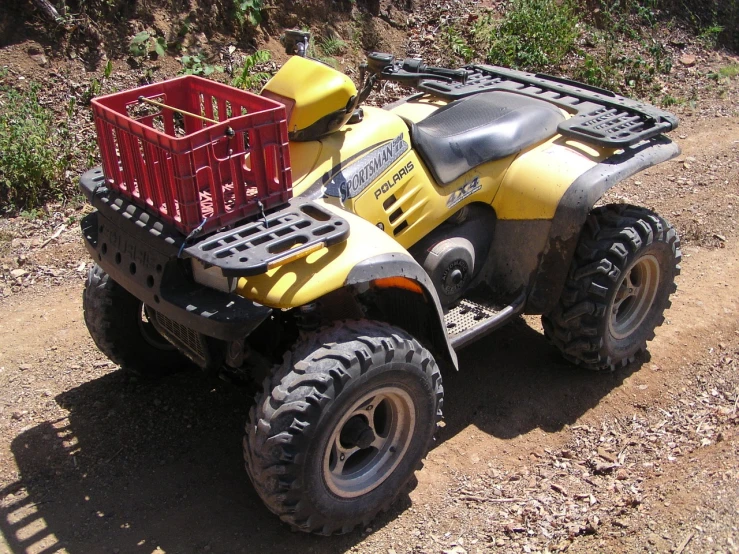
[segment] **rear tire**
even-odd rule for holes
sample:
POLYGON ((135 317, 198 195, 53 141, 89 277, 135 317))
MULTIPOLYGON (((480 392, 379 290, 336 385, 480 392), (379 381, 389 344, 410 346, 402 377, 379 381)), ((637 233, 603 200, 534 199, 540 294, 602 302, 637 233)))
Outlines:
POLYGON ((84 319, 89 332, 98 348, 112 361, 129 371, 141 376, 158 377, 171 374, 177 371, 193 367, 191 362, 159 334, 149 321, 143 303, 114 281, 99 265, 95 264, 89 271, 83 294, 84 319))
POLYGON ((567 359, 587 369, 612 371, 633 361, 637 353, 646 349, 646 343, 654 338, 654 329, 664 322, 663 311, 670 306, 669 295, 677 289, 673 279, 679 274, 681 257, 679 238, 674 228, 665 220, 650 210, 628 205, 609 205, 592 211, 583 230, 562 296, 553 311, 542 317, 545 334, 567 359))
POLYGON ((367 524, 382 510, 386 510, 404 489, 427 452, 441 414, 443 391, 439 370, 431 354, 406 332, 384 323, 364 320, 339 323, 305 337, 267 380, 250 413, 243 445, 247 471, 256 490, 269 509, 296 529, 326 535, 349 532, 358 524, 367 524))

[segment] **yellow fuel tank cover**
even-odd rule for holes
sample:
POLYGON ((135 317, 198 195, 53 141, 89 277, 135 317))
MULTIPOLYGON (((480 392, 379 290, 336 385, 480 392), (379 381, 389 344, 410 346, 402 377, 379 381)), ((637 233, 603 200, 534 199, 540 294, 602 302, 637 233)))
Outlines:
POLYGON ((262 94, 285 103, 288 111, 288 130, 293 140, 313 140, 340 127, 351 114, 347 110, 350 100, 357 95, 357 89, 349 77, 315 60, 294 56, 288 60, 263 89, 262 94))

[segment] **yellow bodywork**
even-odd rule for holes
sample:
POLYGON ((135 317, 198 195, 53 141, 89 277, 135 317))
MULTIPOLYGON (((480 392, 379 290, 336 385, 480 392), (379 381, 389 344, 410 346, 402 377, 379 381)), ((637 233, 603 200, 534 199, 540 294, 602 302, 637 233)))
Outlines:
POLYGON ((261 94, 283 101, 286 105, 288 112, 288 131, 292 132, 305 129, 326 115, 345 108, 350 99, 357 94, 357 89, 349 77, 315 60, 295 56, 290 58, 268 83, 264 87, 261 94))
POLYGON ((351 225, 351 232, 347 240, 330 248, 324 248, 292 263, 275 268, 262 275, 238 279, 236 292, 245 297, 274 308, 288 308, 300 306, 313 301, 343 286, 350 272, 359 262, 376 255, 395 252, 402 253, 407 252, 398 243, 371 224, 359 217, 322 201, 318 202, 340 215, 351 225))
MULTIPOLYGON (((342 287, 351 271, 357 264, 373 256, 388 253, 402 253, 464 206, 474 202, 493 206, 497 219, 518 220, 552 220, 562 195, 576 178, 612 154, 614 150, 601 150, 557 136, 517 154, 479 166, 448 185, 438 186, 422 161, 413 150, 407 122, 422 121, 445 103, 425 97, 402 104, 390 110, 364 106, 364 119, 313 142, 290 143, 295 197, 307 194, 349 221, 351 232, 345 242, 318 251, 257 276, 239 279, 236 290, 245 297, 274 308, 291 308, 306 304, 342 287), (373 178, 366 188, 349 197, 323 195, 333 177, 393 141, 408 145, 402 154, 373 178)), ((309 60, 294 56, 264 89, 295 103, 289 124, 299 128, 340 107, 335 99, 356 93, 354 85, 338 72, 309 60)))
POLYGON ((572 182, 582 174, 610 156, 615 150, 597 150, 585 144, 569 140, 565 141, 561 136, 557 136, 518 155, 509 168, 492 203, 498 219, 511 220, 549 220, 553 218, 560 200, 572 182))

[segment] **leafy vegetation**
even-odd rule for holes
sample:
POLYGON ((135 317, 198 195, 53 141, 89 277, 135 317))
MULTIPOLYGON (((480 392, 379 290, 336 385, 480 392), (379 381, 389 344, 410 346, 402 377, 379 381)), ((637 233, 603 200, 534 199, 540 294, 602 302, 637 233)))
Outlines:
POLYGON ((234 5, 236 18, 239 24, 243 26, 247 24, 255 27, 261 23, 262 19, 262 14, 263 4, 262 0, 234 0, 234 5))
POLYGON ((730 64, 719 69, 718 73, 720 77, 725 78, 733 78, 739 76, 739 64, 730 64))
POLYGON ((222 73, 224 70, 222 66, 209 63, 207 56, 204 53, 200 52, 194 55, 183 55, 178 59, 183 66, 179 73, 181 74, 188 75, 208 76, 216 72, 222 73))
POLYGON ((154 37, 147 31, 142 31, 134 36, 129 46, 129 51, 133 57, 143 57, 155 54, 160 57, 165 56, 167 44, 164 37, 154 37))
MULTIPOLYGON (((488 62, 509 67, 529 69, 540 69, 546 66, 557 64, 575 47, 575 39, 579 36, 578 23, 573 4, 570 0, 509 0, 503 19, 495 20, 489 14, 480 18, 473 27, 473 44, 485 53, 485 58, 488 62)), ((458 50, 466 54, 463 45, 458 45, 458 50)))
POLYGON ((346 50, 348 45, 345 41, 338 37, 325 37, 320 40, 319 45, 324 54, 331 57, 343 54, 346 50))
MULTIPOLYGON (((67 127, 59 124, 53 111, 41 105, 38 96, 40 86, 32 83, 27 91, 19 91, 0 83, 0 104, 3 108, 0 112, 0 202, 6 210, 31 209, 49 199, 61 196, 63 189, 62 178, 69 159, 67 127)), ((0 73, 0 81, 6 76, 0 73)))
POLYGON ((446 29, 445 36, 446 41, 454 54, 464 59, 465 62, 468 62, 474 57, 475 53, 473 49, 469 46, 465 40, 455 28, 450 27, 446 29))
POLYGON ((270 73, 260 70, 260 66, 271 60, 271 55, 269 51, 263 50, 258 50, 252 54, 245 56, 243 66, 237 71, 237 75, 232 81, 232 85, 239 88, 249 90, 258 90, 271 77, 270 73))

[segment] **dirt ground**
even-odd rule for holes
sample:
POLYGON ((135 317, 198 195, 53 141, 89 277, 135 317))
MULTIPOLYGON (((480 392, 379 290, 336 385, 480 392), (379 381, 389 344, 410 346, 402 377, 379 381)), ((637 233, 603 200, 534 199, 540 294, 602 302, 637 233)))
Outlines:
POLYGON ((461 352, 459 373, 445 374, 445 419, 413 490, 368 527, 340 537, 323 538, 293 533, 264 507, 242 469, 241 434, 253 392, 195 372, 146 383, 124 374, 97 351, 82 321, 81 290, 89 262, 79 238, 76 208, 59 207, 45 220, 29 222, 19 218, 0 221, 0 553, 110 553, 365 552, 369 553, 604 552, 739 552, 739 296, 735 288, 739 278, 739 83, 736 78, 726 94, 709 102, 677 106, 682 126, 671 135, 684 148, 681 157, 634 177, 610 192, 606 201, 636 203, 654 209, 672 221, 683 237, 683 264, 672 308, 645 356, 627 369, 603 376, 572 369, 545 340, 537 318, 522 318, 461 352))

